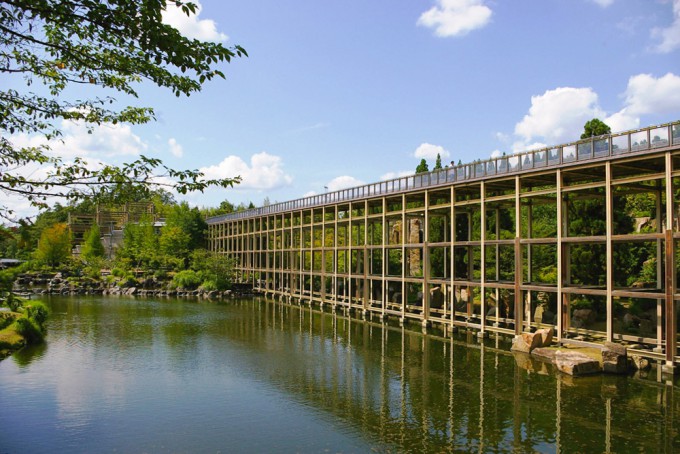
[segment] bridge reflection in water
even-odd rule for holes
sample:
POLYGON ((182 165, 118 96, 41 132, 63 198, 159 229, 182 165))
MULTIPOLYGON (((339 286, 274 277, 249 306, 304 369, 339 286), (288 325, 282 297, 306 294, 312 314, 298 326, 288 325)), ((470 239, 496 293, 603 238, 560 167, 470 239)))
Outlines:
POLYGON ((335 313, 324 312, 305 305, 294 305, 262 299, 236 302, 244 311, 252 311, 253 316, 235 318, 223 326, 225 336, 254 351, 251 357, 264 380, 298 399, 302 403, 332 416, 336 423, 376 438, 376 444, 391 446, 400 451, 441 452, 562 452, 618 452, 622 451, 655 452, 672 452, 680 447, 675 420, 680 414, 680 406, 674 398, 675 388, 650 380, 603 376, 573 379, 550 370, 551 366, 508 353, 507 337, 493 337, 479 342, 474 334, 454 334, 447 337, 423 333, 384 323, 378 324, 335 313))

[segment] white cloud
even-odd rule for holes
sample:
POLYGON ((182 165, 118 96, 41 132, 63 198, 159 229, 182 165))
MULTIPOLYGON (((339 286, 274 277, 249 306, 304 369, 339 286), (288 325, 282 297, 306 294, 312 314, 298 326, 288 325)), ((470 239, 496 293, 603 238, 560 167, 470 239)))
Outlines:
MULTIPOLYGON (((88 133, 88 129, 84 122, 80 121, 63 120, 61 124, 62 135, 61 140, 54 140, 49 142, 51 150, 49 155, 67 159, 78 157, 85 158, 106 158, 124 156, 137 156, 147 150, 148 146, 140 137, 133 133, 130 125, 120 123, 116 124, 106 123, 93 128, 92 133, 88 133)), ((48 143, 43 136, 29 136, 25 134, 17 134, 10 139, 15 146, 40 146, 48 143)))
POLYGON ((198 0, 192 1, 197 7, 196 14, 188 16, 182 11, 180 7, 176 7, 172 2, 166 3, 166 9, 162 15, 162 21, 178 30, 185 36, 189 38, 205 41, 222 42, 228 40, 228 35, 217 31, 216 23, 210 19, 198 19, 203 7, 198 0))
POLYGON ((608 117, 605 121, 614 131, 618 131, 636 128, 640 126, 640 116, 651 113, 660 114, 671 114, 680 112, 680 77, 670 72, 660 78, 656 78, 649 74, 641 74, 630 77, 625 94, 625 105, 621 110, 608 117))
POLYGON ((614 0, 592 0, 600 6, 604 8, 608 7, 609 6, 614 3, 614 0))
POLYGON ((318 195, 318 192, 313 190, 307 192, 302 195, 303 199, 305 197, 309 197, 313 196, 318 195))
POLYGON ((417 22, 417 25, 433 28, 437 36, 442 37, 462 36, 473 30, 484 27, 490 20, 492 14, 492 10, 484 4, 484 0, 436 0, 436 5, 421 15, 417 22))
POLYGON ((344 175, 346 176, 339 176, 328 182, 326 186, 330 192, 336 191, 349 188, 360 186, 366 183, 362 181, 351 176, 344 175))
POLYGON ((266 152, 260 152, 251 156, 250 161, 250 165, 241 158, 233 155, 227 157, 218 164, 200 169, 207 178, 226 178, 230 177, 241 176, 242 182, 234 187, 237 189, 272 189, 286 186, 292 183, 293 178, 284 172, 282 159, 278 156, 272 155, 266 152))
POLYGON ((529 112, 515 127, 515 134, 522 137, 526 143, 537 137, 545 138, 549 143, 559 143, 575 139, 579 137, 585 122, 595 117, 604 118, 605 112, 598 106, 598 95, 590 88, 559 87, 553 90, 548 90, 542 95, 532 97, 529 112))
POLYGON ((402 177, 407 176, 413 175, 416 172, 413 170, 409 171, 407 170, 405 171, 393 172, 389 172, 385 174, 384 174, 379 178, 381 182, 382 181, 390 180, 402 177))
POLYGON ((634 114, 641 114, 656 113, 663 114, 675 112, 680 108, 680 76, 670 73, 668 73, 660 78, 656 78, 649 74, 641 74, 630 77, 627 89, 625 93, 626 99, 626 107, 634 114))
POLYGON ((491 158, 497 158, 502 156, 502 152, 499 150, 494 150, 490 155, 491 158))
POLYGON ((529 142, 520 140, 513 143, 512 148, 512 153, 517 153, 544 148, 547 148, 548 144, 541 142, 533 142, 529 143, 529 142))
POLYGON ((661 40, 658 44, 654 46, 653 50, 660 53, 669 53, 679 48, 680 48, 680 0, 673 0, 673 22, 669 27, 663 28, 654 28, 652 31, 652 37, 661 40))
POLYGON ((516 152, 547 146, 542 142, 530 142, 536 138, 544 139, 551 145, 579 139, 584 123, 593 118, 600 118, 615 132, 639 128, 642 116, 648 114, 680 114, 680 77, 671 72, 661 77, 657 78, 649 74, 640 74, 630 77, 624 96, 624 103, 622 108, 609 116, 600 106, 597 94, 590 88, 581 88, 563 87, 547 91, 542 95, 532 97, 530 112, 515 126, 515 133, 520 139, 513 144, 512 149, 516 152))
POLYGON ((414 151, 414 157, 419 158, 432 159, 430 160, 436 159, 438 153, 442 159, 448 158, 451 154, 441 146, 427 143, 423 143, 414 151))
POLYGON ((168 146, 169 144, 171 154, 180 159, 183 155, 183 147, 177 142, 175 138, 170 138, 168 141, 168 146))

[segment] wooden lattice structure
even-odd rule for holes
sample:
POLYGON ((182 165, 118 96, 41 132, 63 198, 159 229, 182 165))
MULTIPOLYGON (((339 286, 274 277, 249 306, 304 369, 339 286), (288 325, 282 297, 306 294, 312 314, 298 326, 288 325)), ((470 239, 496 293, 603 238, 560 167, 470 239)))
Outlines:
POLYGON ((68 223, 72 233, 74 246, 81 244, 84 235, 95 223, 99 226, 102 236, 112 235, 114 231, 123 229, 126 224, 139 222, 142 218, 146 218, 152 221, 157 221, 154 204, 150 202, 130 202, 120 206, 103 206, 97 205, 95 214, 89 214, 69 213, 68 223))
POLYGON ((563 343, 618 341, 672 366, 680 360, 677 343, 679 293, 677 264, 680 239, 680 122, 676 122, 468 164, 281 203, 209 219, 210 249, 236 257, 241 278, 270 295, 291 300, 308 301, 361 311, 366 315, 416 320, 427 326, 434 322, 451 328, 464 327, 515 334, 542 326, 554 326, 557 340, 563 343))

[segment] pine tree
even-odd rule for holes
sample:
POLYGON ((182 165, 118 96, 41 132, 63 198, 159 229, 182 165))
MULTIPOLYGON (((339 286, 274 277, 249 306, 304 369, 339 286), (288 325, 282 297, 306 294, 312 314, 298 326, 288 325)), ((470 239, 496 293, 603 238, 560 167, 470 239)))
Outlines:
POLYGON ((439 153, 438 152, 435 165, 433 169, 434 170, 440 170, 444 167, 442 167, 441 157, 439 153))
POLYGON ((416 174, 420 173, 424 173, 429 172, 429 168, 427 163, 425 159, 423 157, 416 169, 416 174))
POLYGON ((98 258, 102 258, 105 254, 105 249, 101 239, 101 234, 98 225, 95 223, 87 232, 85 235, 81 250, 81 257, 87 264, 98 258))

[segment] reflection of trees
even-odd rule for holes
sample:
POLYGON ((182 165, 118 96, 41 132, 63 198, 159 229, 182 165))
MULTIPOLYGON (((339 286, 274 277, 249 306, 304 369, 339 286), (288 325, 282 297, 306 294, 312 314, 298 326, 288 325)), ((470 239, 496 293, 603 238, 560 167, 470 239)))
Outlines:
MULTIPOLYGON (((619 383, 598 378, 583 386, 565 387, 552 375, 528 374, 516 366, 513 356, 503 349, 478 345, 472 336, 446 339, 316 311, 304 307, 267 303, 258 317, 234 318, 223 329, 224 335, 248 349, 258 375, 315 408, 322 409, 361 431, 371 433, 385 444, 397 444, 400 450, 436 452, 467 451, 534 451, 554 446, 557 428, 555 414, 560 413, 561 447, 580 446, 582 450, 590 450, 584 440, 597 446, 603 438, 607 417, 601 395, 603 389, 618 389, 619 383)), ((617 420, 612 420, 611 437, 623 446, 643 446, 655 437, 644 438, 629 433, 627 425, 638 419, 625 409, 637 399, 637 395, 621 392, 617 399, 617 420)), ((648 387, 647 392, 650 404, 643 412, 650 417, 662 411, 654 406, 656 387, 648 387)), ((249 311, 253 304, 241 303, 249 311)))

